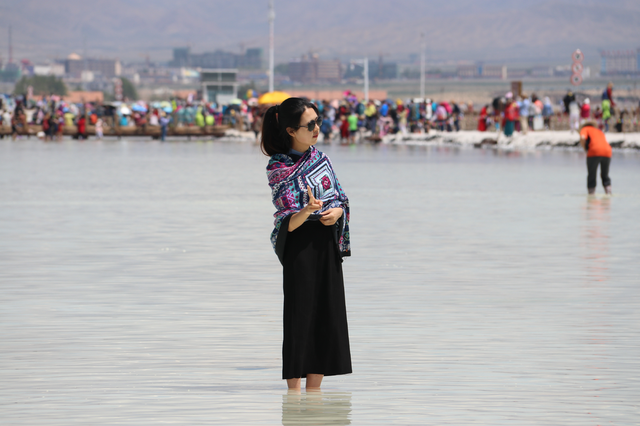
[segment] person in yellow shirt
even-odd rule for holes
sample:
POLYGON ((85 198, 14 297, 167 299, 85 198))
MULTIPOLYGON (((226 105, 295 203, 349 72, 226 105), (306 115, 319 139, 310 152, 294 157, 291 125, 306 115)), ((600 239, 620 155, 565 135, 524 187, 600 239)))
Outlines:
POLYGON ((367 105, 365 109, 364 114, 366 118, 366 126, 365 124, 366 129, 375 132, 376 121, 377 117, 377 109, 373 101, 370 100, 367 105))
POLYGON ((74 126, 73 120, 74 118, 73 114, 70 112, 65 112, 64 115, 65 128, 66 127, 68 128, 74 126))

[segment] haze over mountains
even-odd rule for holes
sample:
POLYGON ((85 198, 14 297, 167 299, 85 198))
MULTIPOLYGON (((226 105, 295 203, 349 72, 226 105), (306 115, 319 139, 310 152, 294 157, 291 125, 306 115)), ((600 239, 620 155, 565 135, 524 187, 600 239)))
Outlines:
MULTIPOLYGON (((538 61, 563 59, 578 46, 590 60, 595 61, 600 49, 634 49, 640 46, 640 2, 636 0, 612 0, 608 2, 585 0, 532 1, 476 0, 441 1, 419 0, 372 1, 356 0, 329 0, 309 2, 276 0, 276 62, 285 61, 312 50, 324 58, 376 57, 383 53, 386 60, 404 60, 420 51, 420 31, 427 35, 428 55, 431 60, 538 61)), ((40 0, 0 3, 0 56, 7 61, 7 31, 10 24, 13 28, 14 59, 40 60, 66 57, 71 52, 83 53, 83 42, 86 38, 88 56, 117 57, 129 61, 141 61, 147 53, 155 61, 170 60, 172 47, 190 45, 195 53, 219 49, 239 51, 241 47, 259 47, 268 48, 267 0, 258 1, 238 0, 231 2, 196 0, 181 2, 166 0, 105 0, 52 2, 40 0)))

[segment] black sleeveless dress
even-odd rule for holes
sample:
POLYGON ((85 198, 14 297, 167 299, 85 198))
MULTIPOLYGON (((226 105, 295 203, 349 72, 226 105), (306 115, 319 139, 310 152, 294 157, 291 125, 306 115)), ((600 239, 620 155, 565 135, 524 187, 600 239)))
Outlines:
POLYGON ((308 221, 292 232, 286 231, 288 224, 288 217, 282 225, 287 235, 283 258, 284 296, 283 379, 303 378, 310 374, 322 374, 326 376, 348 374, 352 372, 342 268, 342 261, 336 239, 334 226, 324 226, 320 221, 308 221))

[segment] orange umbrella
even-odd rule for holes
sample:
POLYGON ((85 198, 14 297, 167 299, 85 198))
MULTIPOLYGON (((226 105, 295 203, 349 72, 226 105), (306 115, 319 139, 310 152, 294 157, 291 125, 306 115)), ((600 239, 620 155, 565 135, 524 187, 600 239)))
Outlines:
POLYGON ((277 91, 269 92, 264 94, 259 97, 258 102, 260 104, 278 104, 291 97, 288 93, 277 91))

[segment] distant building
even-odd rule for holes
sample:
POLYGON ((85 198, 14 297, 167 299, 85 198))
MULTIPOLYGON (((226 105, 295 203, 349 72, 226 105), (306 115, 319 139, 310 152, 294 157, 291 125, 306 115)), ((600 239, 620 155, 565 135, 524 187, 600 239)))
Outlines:
POLYGON ((191 54, 189 60, 189 66, 199 68, 238 68, 238 60, 237 55, 230 52, 226 52, 219 50, 200 54, 191 54))
POLYGON ((567 77, 571 76, 573 72, 572 67, 569 63, 568 65, 559 65, 554 68, 553 71, 554 76, 559 77, 567 77))
POLYGON ((340 82, 342 77, 341 64, 339 60, 321 60, 314 54, 311 58, 304 57, 299 61, 293 61, 288 64, 288 75, 291 81, 312 84, 322 82, 331 82, 335 83, 340 82))
POLYGON ((22 75, 20 67, 14 63, 10 62, 5 65, 4 69, 0 70, 0 82, 4 82, 13 83, 19 80, 22 75))
POLYGON ((552 77, 554 73, 552 67, 546 66, 537 66, 535 67, 534 67, 529 70, 530 76, 535 77, 552 77))
POLYGON ((189 66, 190 51, 190 47, 183 47, 179 48, 173 48, 173 59, 170 64, 175 67, 185 67, 189 66))
MULTIPOLYGON (((369 71, 369 79, 397 79, 399 75, 399 69, 397 63, 374 61, 369 61, 368 67, 369 71)), ((355 62, 351 62, 346 68, 344 72, 343 78, 348 80, 357 79, 362 79, 364 76, 364 67, 360 61, 355 62)))
POLYGON ((605 75, 626 74, 634 74, 640 72, 640 48, 635 51, 631 50, 619 51, 601 51, 601 74, 605 75))
POLYGON ((373 64, 374 66, 369 65, 369 73, 370 77, 374 78, 383 79, 398 79, 398 64, 394 62, 386 62, 380 63, 380 61, 377 65, 373 64))
POLYGON ((76 78, 81 78, 84 72, 90 72, 95 76, 100 76, 106 79, 110 79, 121 74, 121 65, 119 60, 109 59, 82 58, 76 54, 72 54, 64 61, 65 73, 69 76, 76 78))
POLYGON ((64 76, 65 72, 65 68, 64 64, 54 63, 55 64, 38 65, 34 65, 33 70, 34 75, 46 76, 52 75, 55 76, 60 77, 64 76))
POLYGON ((457 68, 456 75, 460 78, 506 78, 506 67, 499 65, 484 65, 483 63, 479 63, 474 65, 459 65, 457 68))
POLYGON ((507 67, 500 65, 482 65, 480 73, 482 77, 487 78, 497 78, 505 80, 507 79, 507 67))
POLYGON ((482 65, 461 65, 457 67, 457 76, 461 78, 479 78, 482 74, 482 65))
POLYGON ((508 79, 521 79, 526 77, 529 75, 527 70, 523 69, 509 69, 507 75, 508 79))
POLYGON ((261 48, 249 48, 242 54, 238 54, 221 50, 212 51, 199 54, 191 53, 190 48, 186 47, 173 49, 173 59, 170 63, 170 66, 178 68, 184 67, 201 68, 217 68, 234 69, 238 68, 247 69, 260 69, 262 66, 262 56, 263 52, 261 48))
POLYGON ((262 62, 263 48, 248 48, 246 51, 244 56, 239 58, 240 62, 238 65, 238 68, 251 69, 262 69, 262 62))
MULTIPOLYGON (((343 76, 344 79, 349 80, 353 80, 362 79, 364 75, 364 67, 361 63, 350 62, 346 67, 343 76)), ((371 77, 371 73, 370 74, 371 77)))
POLYGON ((238 69, 225 69, 219 68, 217 69, 202 69, 200 73, 200 80, 202 88, 202 95, 205 101, 210 102, 215 102, 221 104, 228 104, 232 100, 238 97, 238 84, 237 79, 238 69))

